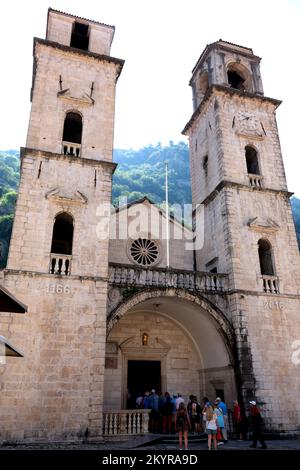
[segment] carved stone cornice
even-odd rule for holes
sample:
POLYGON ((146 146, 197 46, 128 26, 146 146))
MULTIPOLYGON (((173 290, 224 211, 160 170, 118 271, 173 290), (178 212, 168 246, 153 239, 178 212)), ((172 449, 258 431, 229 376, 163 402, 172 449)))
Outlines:
POLYGON ((128 357, 135 357, 137 354, 139 357, 143 357, 160 358, 166 356, 171 348, 168 344, 159 338, 150 336, 149 340, 149 344, 145 346, 142 345, 140 336, 132 336, 119 345, 119 347, 124 355, 128 357))
POLYGON ((252 100, 262 104, 267 103, 274 105, 275 109, 281 104, 281 101, 279 100, 253 93, 239 90, 222 85, 211 85, 208 89, 203 99, 196 110, 195 110, 190 119, 184 128, 182 132, 183 135, 189 135, 189 131, 200 114, 201 114, 210 98, 221 92, 227 95, 233 96, 237 96, 244 100, 249 98, 252 100))
POLYGON ((70 91, 70 89, 66 89, 61 91, 57 92, 57 96, 58 98, 69 102, 75 104, 83 106, 91 106, 95 103, 94 99, 90 97, 87 93, 83 92, 82 96, 73 96, 70 91))
POLYGON ((20 155, 21 157, 21 163, 25 156, 30 156, 30 157, 50 159, 57 160, 61 162, 64 161, 70 164, 83 166, 86 165, 91 166, 95 168, 106 168, 112 175, 117 167, 117 164, 111 161, 106 160, 102 160, 87 158, 83 158, 79 156, 65 155, 61 153, 57 153, 44 150, 25 147, 21 147, 20 155))
POLYGON ((62 203, 75 204, 87 204, 88 200, 87 197, 77 190, 71 194, 61 190, 59 188, 55 188, 45 193, 45 198, 54 202, 62 203))
POLYGON ((279 226, 275 221, 269 218, 264 219, 260 217, 250 218, 247 224, 250 229, 260 232, 263 232, 274 233, 278 231, 280 227, 279 226))

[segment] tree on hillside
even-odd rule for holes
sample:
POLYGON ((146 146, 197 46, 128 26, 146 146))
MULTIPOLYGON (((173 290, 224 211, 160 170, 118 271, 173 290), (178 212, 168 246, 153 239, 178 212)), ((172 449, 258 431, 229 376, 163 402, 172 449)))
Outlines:
POLYGON ((300 250, 300 199, 298 199, 295 197, 294 196, 291 200, 292 211, 295 225, 296 233, 298 241, 299 248, 300 250))
POLYGON ((12 191, 5 192, 0 199, 0 215, 13 214, 15 207, 17 196, 17 195, 16 191, 10 190, 12 191))
POLYGON ((4 268, 6 266, 7 260, 8 251, 9 243, 11 236, 13 221, 13 214, 8 214, 10 215, 4 215, 0 216, 0 269, 4 268))
MULTIPOLYGON (((165 195, 165 162, 168 162, 169 176, 169 197, 170 209, 174 206, 191 203, 191 191, 189 161, 189 151, 187 146, 184 142, 174 143, 170 142, 168 146, 163 146, 159 143, 155 145, 149 145, 137 150, 131 149, 114 149, 114 160, 119 164, 113 177, 112 198, 114 204, 118 206, 118 201, 126 196, 128 203, 146 196, 160 206, 164 207, 165 195)), ((19 154, 16 150, 0 151, 0 252, 5 251, 6 255, 11 233, 13 216, 16 199, 16 193, 19 181, 19 154)), ((291 203, 298 241, 300 248, 300 200, 293 196, 291 203)), ((0 266, 3 266, 3 258, 0 266)))

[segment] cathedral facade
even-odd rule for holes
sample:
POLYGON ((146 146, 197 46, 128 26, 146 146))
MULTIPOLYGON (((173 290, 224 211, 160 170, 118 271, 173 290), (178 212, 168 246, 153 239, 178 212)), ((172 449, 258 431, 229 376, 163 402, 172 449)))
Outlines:
MULTIPOLYGON (((300 261, 276 123, 276 110, 281 101, 264 96, 259 59, 251 49, 220 40, 207 46, 196 63, 190 82, 193 93, 193 115, 182 131, 189 139, 194 224, 193 231, 159 209, 146 198, 111 211, 112 178, 116 165, 113 161, 113 139, 116 84, 124 62, 109 55, 115 29, 111 26, 49 9, 46 39, 34 38, 34 60, 31 96, 32 104, 26 146, 21 149, 21 177, 7 268, 0 272, 0 281, 4 289, 28 307, 25 314, 14 316, 8 311, 0 316, 0 334, 17 345, 24 357, 8 357, 0 367, 1 440, 53 440, 100 439, 114 429, 115 434, 126 434, 131 395, 154 388, 166 392, 210 397, 223 396, 229 406, 237 397, 246 410, 249 401, 254 399, 261 405, 269 431, 296 432, 300 430, 300 409, 297 404, 300 385, 300 261)), ((146 432, 146 421, 140 421, 139 433, 146 432)))

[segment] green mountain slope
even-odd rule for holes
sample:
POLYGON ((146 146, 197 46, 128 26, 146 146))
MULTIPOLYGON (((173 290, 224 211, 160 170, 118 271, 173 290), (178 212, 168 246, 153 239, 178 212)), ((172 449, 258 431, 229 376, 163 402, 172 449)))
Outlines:
MULTIPOLYGON (((128 202, 138 199, 146 195, 158 205, 163 205, 165 198, 165 162, 168 162, 169 188, 169 200, 171 205, 178 204, 191 203, 191 194, 188 147, 183 141, 175 145, 171 141, 168 146, 150 145, 138 150, 126 150, 116 149, 114 153, 114 160, 118 166, 113 178, 113 185, 112 198, 115 205, 122 201, 125 196, 128 202)), ((19 152, 15 150, 0 151, 0 268, 5 266, 12 225, 15 204, 19 179, 19 152)), ((299 246, 300 248, 300 199, 293 197, 291 200, 293 215, 295 223, 299 246)))
POLYGON ((299 250, 300 248, 300 199, 295 198, 297 197, 292 197, 291 200, 292 209, 295 226, 297 238, 298 240, 299 250))
POLYGON ((9 243, 11 235, 15 204, 16 203, 17 191, 19 180, 19 152, 15 150, 10 150, 8 151, 0 151, 0 268, 3 268, 6 264, 9 243))
POLYGON ((191 193, 189 163, 189 155, 187 145, 183 142, 174 145, 171 141, 168 146, 163 147, 159 144, 156 146, 148 146, 138 150, 120 150, 116 149, 114 153, 114 161, 119 164, 113 178, 113 189, 112 193, 113 203, 117 204, 119 197, 127 196, 128 202, 141 198, 146 195, 157 204, 162 203, 165 199, 165 162, 168 162, 169 192, 169 199, 171 204, 186 204, 191 202, 191 193))

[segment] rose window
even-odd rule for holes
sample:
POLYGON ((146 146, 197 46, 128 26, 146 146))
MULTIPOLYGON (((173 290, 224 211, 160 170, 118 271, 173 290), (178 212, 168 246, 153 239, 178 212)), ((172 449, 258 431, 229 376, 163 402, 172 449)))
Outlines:
POLYGON ((131 256, 135 262, 143 266, 149 266, 156 262, 159 254, 158 247, 153 241, 145 238, 140 238, 132 242, 129 249, 131 256))

